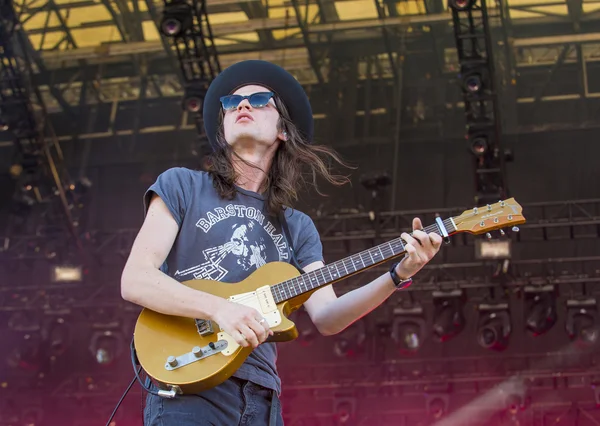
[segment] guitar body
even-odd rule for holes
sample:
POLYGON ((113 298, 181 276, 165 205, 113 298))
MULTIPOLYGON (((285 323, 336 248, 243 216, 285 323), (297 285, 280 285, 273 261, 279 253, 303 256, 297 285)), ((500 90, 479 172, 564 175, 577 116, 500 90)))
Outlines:
MULTIPOLYGON (((228 379, 243 363, 252 351, 251 347, 245 348, 233 343, 228 335, 218 337, 221 330, 218 324, 212 322, 214 333, 204 336, 200 335, 195 319, 166 315, 147 309, 143 309, 136 323, 134 334, 134 342, 138 358, 143 368, 161 389, 169 390, 175 386, 184 394, 197 393, 218 385, 228 379), (224 338, 230 340, 228 347, 234 352, 226 356, 223 351, 202 358, 174 369, 169 369, 167 361, 170 356, 178 357, 183 354, 190 354, 194 347, 206 348, 224 338)), ((300 275, 296 268, 285 262, 272 262, 261 267, 244 280, 236 284, 222 283, 210 280, 192 280, 181 283, 192 288, 227 299, 240 294, 239 303, 257 308, 257 300, 248 294, 266 286, 273 285, 300 275)), ((298 335, 295 324, 286 317, 299 307, 307 300, 311 293, 306 293, 282 303, 275 305, 279 315, 270 313, 268 321, 274 334, 267 342, 283 342, 295 339, 298 335), (281 319, 271 321, 275 316, 281 319)))

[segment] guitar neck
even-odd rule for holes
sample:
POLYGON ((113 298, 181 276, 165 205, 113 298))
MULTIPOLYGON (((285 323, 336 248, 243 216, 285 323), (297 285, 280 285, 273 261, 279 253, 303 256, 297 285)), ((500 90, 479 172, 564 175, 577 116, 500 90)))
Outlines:
MULTIPOLYGON (((270 286, 276 303, 280 303, 291 299, 324 286, 332 284, 404 254, 406 242, 399 237, 390 241, 332 263, 321 268, 301 275, 295 278, 270 286)), ((448 235, 455 233, 457 229, 452 217, 443 221, 443 225, 448 235)), ((426 233, 435 233, 444 235, 437 223, 423 228, 426 233)))

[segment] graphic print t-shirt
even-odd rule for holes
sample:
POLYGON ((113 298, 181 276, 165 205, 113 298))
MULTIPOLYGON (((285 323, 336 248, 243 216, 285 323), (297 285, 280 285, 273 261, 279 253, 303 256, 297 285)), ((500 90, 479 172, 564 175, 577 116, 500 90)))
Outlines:
MULTIPOLYGON (((157 194, 165 203, 179 226, 179 232, 172 248, 161 270, 179 282, 194 279, 206 279, 229 283, 240 282, 266 263, 274 261, 291 262, 289 246, 277 217, 267 216, 264 198, 259 194, 239 188, 233 201, 219 198, 209 173, 182 168, 171 168, 160 175, 157 180, 147 191, 144 197, 144 212, 146 212, 153 192, 157 194)), ((302 212, 287 208, 285 214, 297 260, 301 267, 323 259, 320 238, 312 220, 302 212)), ((234 376, 280 392, 281 386, 276 367, 276 344, 266 343, 255 349, 234 376)))

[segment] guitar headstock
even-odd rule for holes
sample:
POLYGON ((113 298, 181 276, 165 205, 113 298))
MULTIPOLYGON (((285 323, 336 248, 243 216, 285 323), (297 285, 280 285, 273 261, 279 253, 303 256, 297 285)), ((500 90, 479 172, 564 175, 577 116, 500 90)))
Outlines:
POLYGON ((464 211, 460 216, 453 217, 454 223, 458 232, 468 232, 476 235, 507 227, 512 227, 526 222, 525 218, 522 214, 522 208, 513 197, 493 204, 464 211))

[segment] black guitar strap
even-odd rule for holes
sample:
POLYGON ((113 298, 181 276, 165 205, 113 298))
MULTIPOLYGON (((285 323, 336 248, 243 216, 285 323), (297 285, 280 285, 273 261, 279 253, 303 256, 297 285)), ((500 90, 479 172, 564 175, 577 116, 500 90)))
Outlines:
POLYGON ((299 264, 295 255, 295 252, 293 247, 291 234, 290 234, 286 218, 285 217, 285 209, 281 209, 283 210, 279 214, 279 219, 287 241, 291 257, 291 264, 296 267, 301 274, 305 272, 299 264))

